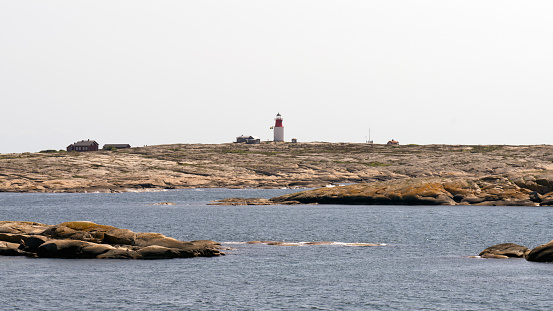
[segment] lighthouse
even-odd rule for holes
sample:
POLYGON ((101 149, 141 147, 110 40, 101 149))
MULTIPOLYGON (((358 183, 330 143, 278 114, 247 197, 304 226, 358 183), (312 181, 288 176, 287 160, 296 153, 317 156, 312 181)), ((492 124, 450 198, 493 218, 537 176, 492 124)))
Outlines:
POLYGON ((278 113, 275 119, 274 134, 274 142, 283 142, 284 140, 284 129, 282 123, 283 120, 280 114, 281 113, 278 113))

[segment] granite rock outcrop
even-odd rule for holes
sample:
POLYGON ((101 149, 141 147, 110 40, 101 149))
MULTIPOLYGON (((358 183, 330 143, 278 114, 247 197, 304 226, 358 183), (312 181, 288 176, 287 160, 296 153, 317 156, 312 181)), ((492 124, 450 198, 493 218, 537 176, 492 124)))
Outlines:
POLYGON ((553 174, 544 172, 528 175, 521 175, 515 174, 500 176, 488 176, 480 178, 415 178, 369 183, 363 183, 332 187, 327 187, 293 193, 269 199, 272 203, 289 202, 328 204, 397 205, 462 205, 515 206, 551 206, 553 194, 553 174))
POLYGON ((489 247, 482 251, 479 256, 483 258, 494 258, 498 259, 515 258, 525 258, 531 250, 526 247, 521 245, 511 243, 504 243, 489 247))
POLYGON ((85 221, 66 222, 58 225, 47 225, 33 222, 11 221, 0 221, 0 255, 11 256, 24 256, 46 258, 66 258, 131 259, 157 259, 174 258, 205 257, 224 255, 220 250, 220 244, 216 242, 207 240, 191 241, 182 241, 171 238, 158 233, 136 233, 132 231, 85 221))
MULTIPOLYGON (((499 176, 514 175, 527 176, 531 173, 544 173, 553 171, 553 146, 545 145, 521 146, 491 145, 415 145, 391 146, 374 144, 334 143, 315 142, 309 143, 274 143, 265 142, 256 145, 242 144, 178 144, 140 147, 115 151, 26 153, 12 154, 0 154, 0 192, 119 192, 202 187, 251 188, 310 188, 321 187, 331 184, 368 183, 415 178, 476 179, 486 176, 499 176)), ((551 188, 551 184, 537 177, 517 180, 516 183, 539 193, 551 188)), ((540 199, 551 204, 552 198, 541 195, 540 199)))
POLYGON ((530 251, 526 258, 528 261, 539 262, 546 262, 550 263, 553 262, 553 241, 548 242, 548 243, 540 245, 536 247, 530 251))
POLYGON ((487 258, 503 259, 510 258, 524 258, 528 261, 534 262, 553 263, 553 241, 548 242, 548 243, 540 245, 532 249, 531 250, 524 246, 511 243, 505 243, 492 246, 487 248, 480 253, 478 257, 487 258))

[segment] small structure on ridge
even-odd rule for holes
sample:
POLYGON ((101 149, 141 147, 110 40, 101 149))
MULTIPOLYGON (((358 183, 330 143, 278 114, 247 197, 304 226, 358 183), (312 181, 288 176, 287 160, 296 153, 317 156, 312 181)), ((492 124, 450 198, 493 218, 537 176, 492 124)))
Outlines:
POLYGON ((236 138, 236 143, 257 144, 260 144, 261 141, 259 137, 255 136, 248 136, 242 135, 236 138))
POLYGON ((68 151, 86 152, 91 151, 98 151, 98 147, 99 145, 95 140, 91 140, 90 139, 86 140, 83 140, 69 145, 66 149, 68 151))
POLYGON ((104 150, 109 149, 127 149, 132 147, 128 144, 104 144, 103 148, 104 150))

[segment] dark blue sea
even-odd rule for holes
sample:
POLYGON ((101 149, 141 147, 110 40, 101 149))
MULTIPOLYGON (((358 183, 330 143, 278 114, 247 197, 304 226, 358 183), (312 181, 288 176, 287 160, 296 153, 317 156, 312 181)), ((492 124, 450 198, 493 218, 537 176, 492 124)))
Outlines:
POLYGON ((507 241, 531 247, 553 240, 553 207, 382 206, 306 205, 292 206, 207 206, 210 200, 232 197, 271 197, 295 190, 191 189, 146 193, 30 194, 0 193, 0 220, 22 220, 53 224, 69 221, 86 220, 141 232, 157 232, 183 240, 211 239, 231 248, 222 257, 161 260, 88 260, 36 259, 20 257, 0 257, 0 310, 388 310, 553 310, 553 264, 532 263, 521 259, 502 260, 470 258, 489 246, 507 241), (328 241, 341 242, 332 245, 273 246, 243 243, 256 240, 271 240, 291 242, 328 241), (375 243, 384 245, 372 247, 356 247, 340 243, 375 243), (150 205, 166 201, 176 203, 172 206, 150 205))

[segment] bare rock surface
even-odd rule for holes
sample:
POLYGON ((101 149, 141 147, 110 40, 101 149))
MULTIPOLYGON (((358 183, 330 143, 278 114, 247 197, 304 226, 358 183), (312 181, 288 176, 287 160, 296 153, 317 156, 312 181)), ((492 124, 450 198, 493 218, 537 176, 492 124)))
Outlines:
POLYGON ((495 245, 487 248, 478 255, 484 258, 494 258, 498 259, 513 258, 525 258, 530 251, 527 247, 520 245, 512 243, 504 243, 502 244, 495 245))
POLYGON ((553 261, 553 241, 538 246, 531 250, 527 257, 526 257, 528 261, 539 262, 545 262, 552 263, 553 261))
MULTIPOLYGON (((263 143, 258 145, 236 144, 178 144, 141 147, 115 151, 0 154, 0 192, 97 192, 145 191, 152 190, 199 187, 260 188, 304 187, 309 188, 321 187, 330 184, 367 183, 414 178, 456 178, 477 179, 486 176, 518 176, 523 179, 512 180, 520 187, 535 191, 542 196, 552 188, 551 179, 540 179, 539 174, 549 175, 553 169, 553 146, 546 145, 526 146, 510 146, 414 145, 396 146, 344 143, 263 143), (527 177, 536 174, 534 179, 527 177)), ((551 198, 539 197, 545 202, 553 203, 551 198)), ((436 200, 448 201, 446 196, 436 200)))
POLYGON ((551 205, 552 189, 549 185, 553 184, 553 176, 548 171, 529 175, 510 174, 503 176, 488 176, 480 178, 412 178, 370 183, 363 183, 341 186, 321 188, 288 194, 270 199, 273 203, 290 202, 329 204, 399 205, 467 205, 530 206, 551 205), (528 180, 532 179, 540 180, 540 184, 528 180))
POLYGON ((553 263, 553 241, 540 245, 532 249, 531 250, 524 246, 511 243, 505 243, 492 246, 487 248, 478 255, 483 258, 494 258, 498 259, 511 258, 524 258, 528 261, 534 262, 553 263))
POLYGON ((193 241, 181 241, 156 233, 136 233, 132 231, 85 221, 68 222, 56 225, 48 225, 31 222, 7 221, 0 221, 0 255, 40 257, 45 258, 95 258, 144 259, 183 258, 203 256, 207 257, 225 255, 219 250, 220 244, 216 242, 207 240, 193 241))
POLYGON ((23 252, 19 250, 19 243, 13 243, 4 241, 0 241, 0 255, 7 256, 19 256, 24 254, 23 252))

